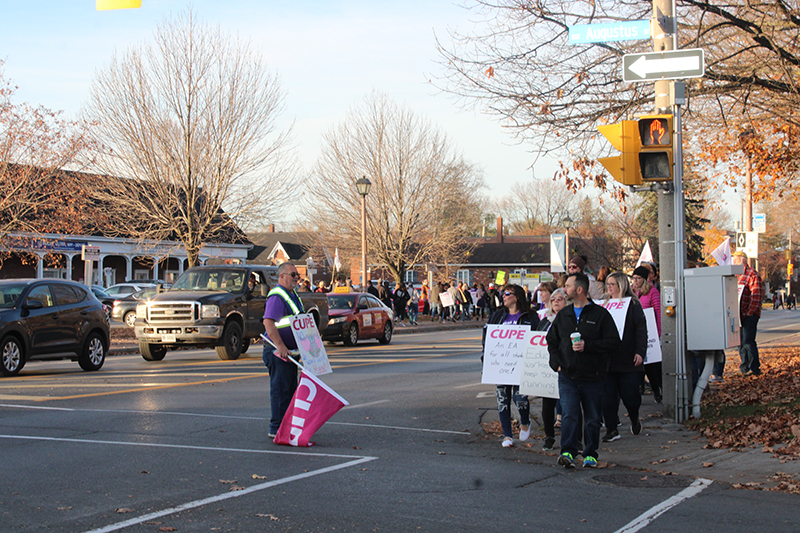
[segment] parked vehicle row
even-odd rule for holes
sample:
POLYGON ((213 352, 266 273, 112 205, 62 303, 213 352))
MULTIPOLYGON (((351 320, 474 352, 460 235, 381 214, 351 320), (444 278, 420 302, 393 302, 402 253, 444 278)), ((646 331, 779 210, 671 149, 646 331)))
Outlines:
POLYGON ((330 341, 342 341, 345 345, 352 346, 356 345, 360 339, 377 339, 382 344, 390 344, 393 333, 393 321, 394 313, 377 298, 367 293, 328 293, 329 320, 325 328, 321 333, 323 340, 330 341))

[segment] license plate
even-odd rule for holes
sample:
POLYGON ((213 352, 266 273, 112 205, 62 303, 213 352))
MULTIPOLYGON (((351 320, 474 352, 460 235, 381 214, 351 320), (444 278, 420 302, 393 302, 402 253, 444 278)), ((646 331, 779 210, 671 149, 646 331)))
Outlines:
POLYGON ((176 335, 172 334, 165 334, 161 336, 161 339, 163 343, 175 343, 176 341, 176 335))

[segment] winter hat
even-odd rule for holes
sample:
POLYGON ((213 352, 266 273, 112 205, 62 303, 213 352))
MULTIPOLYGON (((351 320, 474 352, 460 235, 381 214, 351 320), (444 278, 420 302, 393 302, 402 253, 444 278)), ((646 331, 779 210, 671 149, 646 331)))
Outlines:
POLYGON ((650 270, 643 266, 638 266, 633 272, 633 276, 639 276, 646 280, 647 280, 650 274, 650 270))
POLYGON ((570 260, 570 264, 576 265, 581 271, 585 268, 586 264, 584 260, 579 256, 575 256, 570 260))

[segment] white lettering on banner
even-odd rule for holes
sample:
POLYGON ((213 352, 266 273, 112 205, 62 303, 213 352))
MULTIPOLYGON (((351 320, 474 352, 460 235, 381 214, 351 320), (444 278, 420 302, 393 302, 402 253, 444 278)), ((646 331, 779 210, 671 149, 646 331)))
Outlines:
MULTIPOLYGON (((302 377, 298 385, 295 401, 295 410, 301 410, 306 412, 310 411, 311 405, 317 393, 317 388, 315 383, 306 377, 302 377), (300 400, 301 390, 303 388, 307 389, 308 393, 304 400, 300 400)), ((292 418, 292 425, 290 431, 290 445, 294 446, 298 446, 298 440, 303 431, 305 423, 305 418, 294 415, 292 418)))
POLYGON ((553 372, 549 365, 549 352, 547 348, 546 332, 531 332, 527 350, 524 355, 523 364, 521 371, 519 392, 524 395, 553 398, 559 398, 557 373, 553 372))
POLYGON ((660 362, 662 361, 662 354, 660 341, 655 316, 655 310, 651 308, 644 309, 644 314, 646 319, 648 339, 647 352, 644 360, 644 364, 648 364, 660 362))
POLYGON ((603 303, 603 307, 607 309, 611 315, 618 330, 620 339, 622 339, 624 331, 626 317, 628 309, 630 305, 631 300, 630 296, 625 298, 617 299, 610 299, 603 303))
POLYGON ((491 324, 487 326, 487 332, 484 349, 484 357, 482 377, 482 383, 502 385, 519 385, 520 370, 526 347, 530 341, 529 335, 533 333, 528 326, 491 324))
POLYGON ((291 329, 296 342, 304 365, 307 371, 317 376, 333 372, 328 357, 314 319, 312 314, 307 313, 294 316, 291 322, 291 329))

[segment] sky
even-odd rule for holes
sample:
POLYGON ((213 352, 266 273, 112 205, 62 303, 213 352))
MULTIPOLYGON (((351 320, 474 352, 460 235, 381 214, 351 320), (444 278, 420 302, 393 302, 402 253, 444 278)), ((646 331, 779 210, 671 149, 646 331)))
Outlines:
POLYGON ((512 184, 533 178, 550 178, 557 167, 554 161, 539 160, 535 170, 530 167, 535 157, 526 146, 519 145, 492 117, 460 108, 452 96, 441 92, 427 80, 443 74, 435 44, 436 37, 449 44, 449 30, 467 31, 471 26, 469 12, 452 0, 404 0, 400 2, 353 0, 293 0, 289 1, 257 0, 143 0, 141 9, 96 12, 94 0, 6 0, 0 3, 5 24, 0 36, 0 59, 4 60, 3 74, 19 87, 14 101, 40 105, 74 119, 87 101, 94 73, 103 69, 115 52, 122 54, 128 47, 151 41, 158 23, 191 7, 202 22, 220 26, 222 30, 250 41, 279 75, 286 98, 286 109, 279 122, 286 128, 293 123, 293 138, 303 170, 310 171, 319 153, 323 134, 340 123, 351 108, 360 104, 375 89, 399 104, 405 105, 447 134, 456 149, 483 171, 490 195, 504 194, 512 184))

